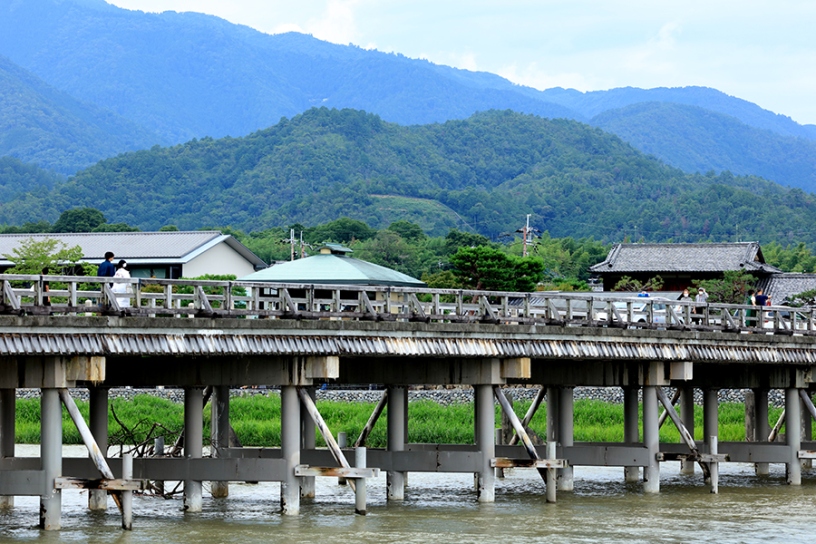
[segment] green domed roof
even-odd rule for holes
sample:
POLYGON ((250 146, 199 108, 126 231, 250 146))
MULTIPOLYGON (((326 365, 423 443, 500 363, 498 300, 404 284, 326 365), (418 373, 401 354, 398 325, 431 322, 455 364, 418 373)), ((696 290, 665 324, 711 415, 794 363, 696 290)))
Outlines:
POLYGON ((320 254, 272 266, 238 279, 242 281, 260 281, 284 283, 304 283, 327 284, 356 285, 377 285, 415 287, 424 287, 425 283, 407 275, 385 267, 357 259, 341 254, 333 253, 329 254, 320 254))

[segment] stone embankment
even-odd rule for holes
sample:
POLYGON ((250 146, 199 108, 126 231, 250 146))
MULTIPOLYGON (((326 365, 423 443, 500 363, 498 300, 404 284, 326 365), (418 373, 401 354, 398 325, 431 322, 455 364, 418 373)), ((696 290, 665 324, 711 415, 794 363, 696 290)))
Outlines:
MULTIPOLYGON (((459 403, 469 403, 473 401, 473 389, 458 388, 456 389, 425 389, 409 391, 409 401, 428 400, 444 405, 459 403)), ((382 390, 353 389, 349 390, 334 389, 322 390, 318 389, 316 395, 318 400, 376 403, 381 397, 382 390)), ((147 388, 143 389, 118 388, 110 390, 110 398, 132 399, 136 395, 145 394, 168 399, 174 402, 183 402, 183 390, 174 388, 156 389, 147 388)), ((576 400, 583 399, 598 400, 613 403, 623 403, 623 390, 616 387, 605 388, 575 387, 574 396, 576 400)), ((512 395, 515 400, 532 400, 538 392, 537 388, 508 387, 505 392, 512 395)), ((719 390, 719 402, 744 402, 744 390, 719 390)), ((232 389, 232 397, 275 394, 279 393, 277 389, 232 389)), ((780 390, 771 390, 769 394, 769 403, 776 407, 784 407, 784 392, 780 390)), ((39 398, 41 392, 37 389, 17 389, 17 398, 39 398)), ((89 392, 85 389, 77 389, 72 391, 74 398, 87 400, 89 392)), ((695 403, 702 405, 702 392, 695 389, 695 403)))

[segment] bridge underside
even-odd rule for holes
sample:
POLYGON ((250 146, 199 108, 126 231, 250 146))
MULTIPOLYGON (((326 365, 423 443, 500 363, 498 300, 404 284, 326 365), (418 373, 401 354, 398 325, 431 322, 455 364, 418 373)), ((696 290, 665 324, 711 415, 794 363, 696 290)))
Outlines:
MULTIPOLYGON (((801 484, 802 468, 816 447, 809 434, 809 402, 816 356, 812 337, 604 328, 407 323, 401 322, 108 318, 0 317, 0 496, 0 506, 13 504, 13 495, 41 495, 41 526, 59 528, 60 486, 64 476, 98 481, 97 467, 88 459, 61 459, 61 396, 67 388, 86 387, 91 390, 90 431, 102 452, 107 448, 108 388, 174 386, 185 389, 185 448, 183 456, 134 458, 131 480, 184 480, 186 512, 201 510, 202 481, 212 481, 214 495, 225 496, 228 481, 280 481, 283 514, 297 514, 301 498, 314 494, 312 467, 322 467, 323 475, 346 469, 359 487, 372 467, 387 472, 389 501, 405 497, 404 475, 410 471, 475 473, 478 501, 493 501, 497 466, 535 466, 558 475, 547 488, 571 491, 574 465, 621 466, 627 481, 642 480, 645 492, 658 492, 660 461, 680 460, 691 474, 697 461, 716 490, 716 466, 724 461, 756 463, 758 473, 767 473, 767 463, 785 463, 788 483, 801 484), (381 384, 385 392, 388 444, 385 449, 367 449, 365 465, 345 459, 353 450, 340 448, 340 456, 314 446, 315 431, 328 432, 312 402, 314 387, 324 384, 381 384), (407 444, 407 389, 415 385, 464 385, 474 387, 475 445, 407 444), (229 441, 229 388, 256 385, 281 388, 281 449, 232 448, 229 441), (503 402, 502 385, 536 385, 547 404, 547 446, 504 445, 496 440, 495 401, 503 402), (625 434, 618 443, 575 443, 573 439, 573 387, 615 387, 624 389, 625 434), (744 443, 717 443, 717 390, 750 388, 754 393, 755 435, 744 443), (43 456, 35 459, 14 458, 15 389, 24 387, 42 389, 43 456), (659 444, 658 406, 662 403, 677 425, 694 436, 693 390, 703 390, 705 439, 701 444, 659 444), (783 389, 786 395, 785 442, 769 440, 768 390, 783 389), (204 390, 212 391, 213 457, 202 457, 204 390), (664 388, 676 389, 679 411, 665 399, 664 388)), ((105 491, 91 490, 90 507, 105 508, 105 491)), ((109 469, 122 479, 122 459, 107 458, 109 469)))

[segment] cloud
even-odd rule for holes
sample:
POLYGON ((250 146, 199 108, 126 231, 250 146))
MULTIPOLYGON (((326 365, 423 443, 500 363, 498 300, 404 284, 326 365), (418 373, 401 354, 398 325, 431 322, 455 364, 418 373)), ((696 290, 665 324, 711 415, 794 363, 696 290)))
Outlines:
POLYGON ((360 0, 328 0, 324 11, 319 18, 308 21, 304 27, 306 32, 311 34, 316 38, 334 43, 343 44, 353 43, 359 41, 360 35, 355 22, 355 10, 360 0))

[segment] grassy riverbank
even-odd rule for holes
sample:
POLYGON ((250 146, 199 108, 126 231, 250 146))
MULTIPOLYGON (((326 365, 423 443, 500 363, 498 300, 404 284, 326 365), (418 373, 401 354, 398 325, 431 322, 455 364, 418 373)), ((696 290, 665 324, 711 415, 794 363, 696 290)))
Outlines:
MULTIPOLYGON (((183 427, 183 405, 168 400, 139 394, 133 400, 115 399, 111 401, 109 432, 111 445, 120 443, 134 444, 163 434, 170 443, 183 427)), ((458 404, 443 406, 431 401, 418 401, 409 403, 409 443, 473 443, 473 408, 471 404, 458 404)), ((232 426, 244 446, 274 447, 280 445, 280 396, 258 396, 232 398, 230 405, 232 426)), ((575 400, 574 434, 576 442, 621 442, 623 438, 623 405, 593 400, 575 400)), ((333 433, 347 432, 350 443, 358 436, 374 408, 374 403, 325 401, 317 401, 318 408, 333 433)), ((40 438, 39 399, 22 399, 17 401, 17 443, 38 443, 40 438)), ((719 411, 719 441, 744 441, 744 406, 740 403, 723 403, 719 411)), ((367 442, 370 447, 384 447, 386 439, 386 416, 384 412, 367 442)), ((80 445, 81 439, 67 413, 63 411, 64 443, 80 445)), ((542 405, 531 424, 531 428, 542 437, 546 436, 546 406, 542 405)), ((661 442, 679 442, 679 433, 668 420, 660 432, 661 442)), ((702 440, 702 407, 695 408, 695 439, 702 440)), ((517 401, 514 406, 515 412, 522 418, 531 401, 517 401)), ((210 411, 204 411, 205 423, 204 437, 209 436, 210 411)), ((770 408, 771 426, 776 421, 782 408, 770 408)), ((88 402, 77 401, 86 421, 88 416, 88 402)), ((497 426, 501 422, 497 405, 497 426)), ((322 438, 318 436, 318 445, 323 445, 322 438)))

